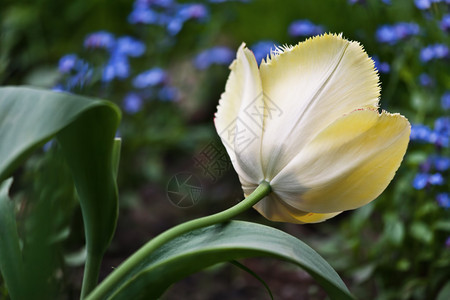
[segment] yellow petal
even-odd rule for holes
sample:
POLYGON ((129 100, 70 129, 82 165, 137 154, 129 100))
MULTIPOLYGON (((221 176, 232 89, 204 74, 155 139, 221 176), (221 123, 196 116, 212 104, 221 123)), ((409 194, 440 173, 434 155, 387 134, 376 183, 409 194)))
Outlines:
POLYGON ((310 213, 298 210, 291 206, 290 206, 280 199, 274 194, 272 194, 262 200, 254 206, 257 211, 266 218, 272 221, 281 222, 285 222, 301 224, 306 223, 316 223, 324 221, 335 216, 341 212, 326 214, 310 213))
POLYGON ((264 103, 260 76, 257 64, 253 53, 242 44, 237 53, 237 57, 230 66, 231 72, 226 85, 225 91, 221 96, 215 117, 215 123, 216 129, 220 137, 243 184, 258 183, 264 179, 261 166, 260 158, 262 126, 263 122, 261 110, 264 111, 264 103))
POLYGON ((266 179, 270 180, 296 156, 301 149, 313 139, 316 134, 324 129, 341 116, 359 108, 378 105, 379 89, 379 79, 372 61, 357 42, 351 42, 336 35, 325 35, 312 38, 291 48, 280 49, 278 55, 272 55, 271 59, 261 64, 260 70, 263 89, 267 97, 280 108, 282 115, 279 122, 265 122, 264 127, 264 132, 262 144, 262 159, 266 179))
POLYGON ((376 198, 387 186, 394 176, 403 158, 409 141, 410 125, 406 118, 398 114, 390 114, 386 112, 378 113, 374 108, 355 111, 340 118, 317 135, 274 179, 271 183, 273 189, 279 198, 299 210, 317 213, 332 213, 357 208, 366 204, 376 198))

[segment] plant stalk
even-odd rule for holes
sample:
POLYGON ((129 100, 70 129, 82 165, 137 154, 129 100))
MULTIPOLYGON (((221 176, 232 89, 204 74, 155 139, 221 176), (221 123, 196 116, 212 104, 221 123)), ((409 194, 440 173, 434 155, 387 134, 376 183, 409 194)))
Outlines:
POLYGON ((148 242, 125 261, 116 269, 87 296, 86 300, 91 300, 104 299, 109 296, 112 290, 117 288, 120 281, 153 252, 161 246, 179 236, 194 230, 227 221, 239 214, 249 209, 261 200, 271 192, 271 188, 269 182, 263 181, 251 194, 242 201, 230 208, 221 212, 208 216, 192 220, 176 226, 168 230, 157 236, 148 242))

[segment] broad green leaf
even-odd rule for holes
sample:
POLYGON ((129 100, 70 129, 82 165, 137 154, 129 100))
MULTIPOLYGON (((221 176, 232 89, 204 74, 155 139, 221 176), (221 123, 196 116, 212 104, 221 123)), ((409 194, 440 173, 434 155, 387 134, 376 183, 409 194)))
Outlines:
POLYGON ((450 298, 450 281, 448 281, 442 288, 439 293, 436 299, 437 300, 445 300, 450 298))
POLYGON ((15 217, 14 204, 9 198, 8 195, 9 189, 12 183, 12 179, 9 179, 0 184, 0 270, 8 288, 12 299, 25 299, 25 291, 21 286, 24 275, 19 239, 15 217))
POLYGON ((135 269, 117 286, 115 291, 110 295, 112 299, 158 299, 170 285, 191 274, 218 263, 228 261, 250 257, 275 257, 295 264, 307 271, 328 293, 331 299, 352 299, 350 292, 333 268, 318 254, 314 250, 298 239, 286 233, 268 226, 248 222, 232 221, 224 224, 219 224, 196 230, 175 239, 166 244, 151 255, 135 269))
POLYGON ((38 89, 19 87, 0 88, 0 182, 6 178, 35 150, 41 146, 47 141, 56 136, 60 143, 73 176, 81 206, 86 233, 87 263, 85 270, 85 281, 88 285, 83 287, 84 295, 96 285, 98 271, 103 254, 109 244, 115 229, 118 210, 118 198, 115 180, 112 154, 115 134, 120 118, 120 112, 114 104, 101 100, 88 98, 65 93, 59 93, 38 89))

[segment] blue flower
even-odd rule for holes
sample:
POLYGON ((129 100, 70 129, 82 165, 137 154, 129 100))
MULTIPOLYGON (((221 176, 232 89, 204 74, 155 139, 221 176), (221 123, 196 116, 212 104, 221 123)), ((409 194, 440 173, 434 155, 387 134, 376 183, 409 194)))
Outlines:
POLYGON ((324 27, 322 26, 313 24, 311 21, 307 20, 299 20, 292 22, 289 27, 288 30, 289 35, 293 37, 306 36, 311 36, 320 34, 324 32, 324 27))
POLYGON ((450 138, 450 117, 442 117, 437 119, 436 118, 434 125, 434 129, 429 137, 429 142, 434 144, 435 146, 440 147, 447 147, 449 146, 450 138))
POLYGON ((67 90, 71 90, 76 87, 82 88, 86 84, 90 82, 92 78, 93 71, 89 64, 85 62, 80 62, 77 72, 77 73, 70 77, 67 81, 67 90))
POLYGON ((434 85, 434 81, 432 77, 426 73, 421 73, 418 78, 419 80, 420 85, 426 87, 430 87, 434 85))
POLYGON ((420 60, 423 62, 427 62, 434 59, 440 59, 445 58, 449 56, 449 47, 443 44, 432 44, 434 45, 429 45, 421 49, 420 56, 420 60))
POLYGON ((133 86, 137 88, 144 88, 158 85, 162 84, 167 80, 167 76, 166 72, 162 69, 157 67, 155 67, 136 76, 133 81, 133 86))
POLYGON ((109 49, 114 46, 115 40, 114 36, 110 33, 105 31, 97 31, 99 32, 92 33, 87 36, 84 41, 84 46, 85 48, 89 48, 98 49, 98 48, 105 49, 109 49))
POLYGON ((420 28, 418 24, 411 22, 410 23, 404 22, 400 22, 396 24, 395 23, 394 29, 395 27, 396 34, 398 37, 398 39, 405 39, 409 37, 414 35, 418 35, 420 32, 420 28))
POLYGON ((209 15, 208 9, 202 4, 184 4, 179 6, 175 14, 172 19, 168 21, 167 28, 169 34, 174 35, 178 34, 181 30, 185 22, 191 19, 195 19, 201 21, 206 20, 209 15))
POLYGON ((446 58, 449 54, 449 50, 448 46, 447 46, 443 44, 436 44, 433 46, 435 58, 439 59, 444 58, 446 58))
POLYGON ((124 111, 130 114, 134 114, 140 111, 142 107, 143 103, 142 99, 138 94, 134 93, 129 93, 124 97, 123 102, 123 107, 124 111))
POLYGON ((258 42, 249 48, 252 50, 256 60, 258 64, 265 58, 277 47, 277 43, 268 40, 264 40, 258 42))
POLYGON ((450 117, 441 117, 437 119, 436 118, 434 125, 434 130, 440 134, 447 135, 445 136, 450 136, 450 117))
MULTIPOLYGON (((446 209, 450 208, 450 197, 449 193, 441 193, 436 196, 436 200, 440 206, 446 209)), ((447 239, 448 245, 449 248, 450 246, 450 236, 448 240, 447 239)))
POLYGON ((430 138, 432 134, 432 130, 427 126, 420 124, 412 124, 411 129, 411 133, 410 138, 412 141, 425 142, 430 142, 430 138))
POLYGON ((427 186, 428 182, 429 175, 425 173, 418 173, 413 180, 412 185, 415 189, 419 190, 424 188, 427 186))
POLYGON ((414 0, 414 2, 417 8, 421 10, 425 10, 430 8, 431 6, 431 2, 433 1, 429 0, 414 0))
POLYGON ((77 55, 73 54, 68 54, 64 56, 59 60, 59 67, 58 65, 59 72, 64 74, 66 73, 70 73, 75 67, 78 61, 78 59, 77 55))
POLYGON ((135 7, 128 17, 128 22, 132 24, 154 24, 161 25, 161 20, 160 22, 161 17, 159 13, 149 8, 147 8, 135 7))
POLYGON ((442 30, 447 32, 450 31, 450 14, 447 14, 443 16, 441 21, 440 24, 442 30))
POLYGON ((450 108, 450 91, 447 91, 442 95, 441 100, 441 105, 444 110, 449 110, 450 108))
POLYGON ((113 54, 106 65, 103 70, 102 79, 105 82, 109 82, 113 80, 114 78, 123 79, 127 78, 129 76, 130 68, 127 56, 118 54, 113 54))
POLYGON ((432 156, 430 159, 431 162, 434 167, 437 171, 443 172, 449 169, 450 167, 450 158, 443 156, 432 156))
POLYGON ((393 27, 389 25, 383 25, 377 29, 376 34, 376 38, 379 42, 383 43, 387 43, 392 44, 396 43, 398 39, 395 31, 393 27))
POLYGON ((412 185, 415 189, 419 190, 424 188, 430 185, 443 185, 444 183, 444 179, 442 175, 443 174, 438 173, 432 174, 422 173, 418 173, 413 180, 412 185))
POLYGON ((427 62, 433 59, 434 59, 434 48, 430 46, 428 46, 426 47, 421 49, 420 54, 420 60, 423 62, 427 62))
POLYGON ((380 62, 378 57, 377 56, 373 56, 372 59, 374 61, 375 67, 380 73, 389 73, 390 71, 390 65, 386 62, 380 62))
POLYGON ((158 93, 158 98, 163 101, 177 101, 179 97, 179 92, 177 88, 170 86, 165 86, 161 88, 158 93))
POLYGON ((140 41, 134 38, 127 36, 125 36, 118 39, 115 51, 117 51, 118 56, 119 55, 125 55, 133 57, 139 57, 145 52, 146 48, 144 44, 140 41))
POLYGON ((235 57, 235 52, 229 48, 221 46, 217 46, 203 51, 197 55, 194 59, 194 64, 197 69, 207 69, 210 65, 214 64, 225 65, 229 65, 235 57))
POLYGON ((432 185, 443 185, 445 181, 442 175, 443 174, 437 173, 433 174, 430 174, 428 179, 428 183, 432 185))
POLYGON ((421 28, 416 23, 410 22, 411 23, 404 22, 400 22, 393 25, 383 25, 378 28, 375 34, 376 39, 381 43, 387 43, 392 45, 396 43, 401 40, 404 40, 412 36, 419 34, 421 28))

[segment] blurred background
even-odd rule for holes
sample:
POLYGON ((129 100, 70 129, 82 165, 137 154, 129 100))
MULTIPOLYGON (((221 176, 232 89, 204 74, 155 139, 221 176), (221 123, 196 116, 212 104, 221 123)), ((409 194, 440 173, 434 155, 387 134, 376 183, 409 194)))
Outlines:
MULTIPOLYGON (((243 198, 239 182, 214 128, 213 117, 237 49, 243 41, 251 48, 259 63, 275 46, 298 43, 311 36, 327 32, 342 33, 347 39, 359 41, 374 60, 381 79, 381 108, 405 115, 413 125, 409 149, 401 167, 392 183, 379 198, 363 208, 345 213, 324 223, 305 225, 280 224, 267 221, 253 210, 239 217, 279 228, 302 239, 328 260, 358 299, 450 299, 450 200, 449 196, 450 76, 450 0, 316 0, 290 1, 251 0, 243 1, 209 0, 198 1, 152 0, 83 1, 21 0, 0 0, 0 85, 28 85, 107 99, 122 107, 123 118, 117 135, 123 138, 119 177, 120 209, 117 232, 103 263, 102 278, 149 239, 166 229, 187 220, 217 212, 233 205, 243 198)), ((75 299, 79 297, 84 259, 82 220, 71 179, 56 143, 49 143, 19 170, 14 188, 20 233, 36 257, 36 268, 44 279, 39 282, 54 299, 75 299), (39 241, 39 237, 52 240, 44 247, 39 241)), ((257 280, 232 264, 222 264, 189 277, 173 286, 162 299, 269 299, 267 292, 257 280)), ((326 299, 326 294, 305 272, 287 263, 265 258, 255 258, 241 261, 268 283, 276 299, 326 299)), ((0 282, 0 298, 9 299, 6 287, 0 282)))

